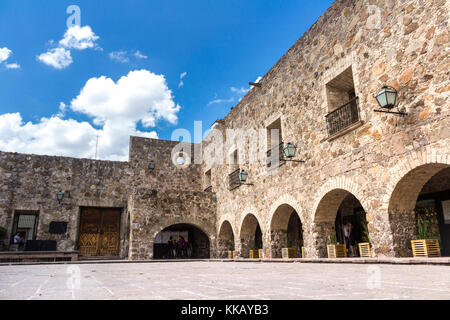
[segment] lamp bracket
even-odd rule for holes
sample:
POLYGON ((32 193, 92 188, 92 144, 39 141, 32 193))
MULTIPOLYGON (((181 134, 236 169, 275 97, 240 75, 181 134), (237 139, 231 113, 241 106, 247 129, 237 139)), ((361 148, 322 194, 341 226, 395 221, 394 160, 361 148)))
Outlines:
POLYGON ((403 116, 409 115, 407 114, 409 113, 401 112, 387 111, 383 110, 374 110, 374 112, 385 113, 398 115, 403 116))

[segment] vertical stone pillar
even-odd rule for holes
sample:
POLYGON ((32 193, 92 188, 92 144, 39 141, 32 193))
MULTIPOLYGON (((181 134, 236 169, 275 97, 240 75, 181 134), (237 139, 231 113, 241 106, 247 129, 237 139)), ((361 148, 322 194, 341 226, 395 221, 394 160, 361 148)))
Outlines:
POLYGON ((305 241, 307 253, 308 258, 327 258, 327 237, 330 233, 335 231, 334 222, 315 222, 312 226, 312 231, 309 236, 306 237, 305 241))
POLYGON ((392 242, 391 249, 388 254, 398 257, 412 257, 411 239, 412 240, 416 237, 416 220, 414 211, 397 211, 393 212, 389 212, 389 219, 390 231, 389 228, 386 232, 387 235, 391 235, 392 240, 390 243, 392 242))
POLYGON ((217 241, 217 257, 220 258, 227 258, 228 256, 228 245, 229 245, 227 240, 219 239, 217 241))
POLYGON ((252 249, 255 244, 255 242, 254 235, 241 235, 240 248, 240 256, 244 258, 249 258, 249 250, 253 250, 252 249))
POLYGON ((282 250, 286 245, 286 239, 287 231, 285 230, 278 229, 276 230, 271 230, 270 233, 270 250, 271 258, 281 258, 282 256, 282 250))

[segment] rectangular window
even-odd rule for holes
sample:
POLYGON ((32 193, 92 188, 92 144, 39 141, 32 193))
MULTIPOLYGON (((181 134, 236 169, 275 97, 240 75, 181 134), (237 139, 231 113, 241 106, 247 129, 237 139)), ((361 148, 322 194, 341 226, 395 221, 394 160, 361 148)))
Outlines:
POLYGON ((283 155, 283 140, 281 122, 281 118, 278 118, 266 128, 267 132, 267 158, 266 162, 268 168, 277 167, 280 165, 280 161, 284 160, 283 155))
POLYGON ((207 192, 211 192, 212 190, 212 186, 211 173, 211 169, 205 172, 205 191, 207 192))
POLYGON ((352 68, 351 66, 328 83, 326 85, 326 89, 328 105, 328 113, 326 116, 328 135, 333 136, 346 131, 346 129, 350 129, 353 125, 360 122, 360 118, 358 102, 358 98, 355 91, 352 68))
POLYGON ((38 222, 39 212, 32 211, 34 212, 16 212, 15 214, 11 239, 11 243, 13 243, 13 237, 18 233, 20 233, 24 240, 36 240, 38 222))

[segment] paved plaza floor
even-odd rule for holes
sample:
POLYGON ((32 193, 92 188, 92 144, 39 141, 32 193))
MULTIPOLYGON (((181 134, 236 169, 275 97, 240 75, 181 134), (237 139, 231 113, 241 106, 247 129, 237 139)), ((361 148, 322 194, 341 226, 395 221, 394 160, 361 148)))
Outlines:
POLYGON ((50 299, 192 299, 196 300, 207 299, 232 300, 265 299, 416 299, 450 299, 450 266, 417 265, 357 264, 288 263, 231 262, 191 262, 77 264, 39 265, 0 266, 0 299, 50 299))

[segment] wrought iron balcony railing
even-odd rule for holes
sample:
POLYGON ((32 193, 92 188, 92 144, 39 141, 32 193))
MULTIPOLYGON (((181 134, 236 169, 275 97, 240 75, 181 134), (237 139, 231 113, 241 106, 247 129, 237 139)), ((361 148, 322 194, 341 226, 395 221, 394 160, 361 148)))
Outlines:
POLYGON ((284 155, 284 145, 282 142, 281 144, 267 151, 266 156, 267 154, 266 161, 267 167, 271 167, 285 160, 284 155))
POLYGON ((212 186, 210 186, 208 187, 203 191, 208 192, 212 192, 212 186))
POLYGON ((358 98, 356 97, 342 106, 331 112, 326 116, 328 134, 331 136, 347 128, 353 124, 358 122, 360 119, 359 109, 358 102, 358 98))
POLYGON ((240 169, 238 169, 230 174, 229 175, 229 189, 231 190, 236 188, 240 186, 241 184, 241 182, 239 178, 240 169))

